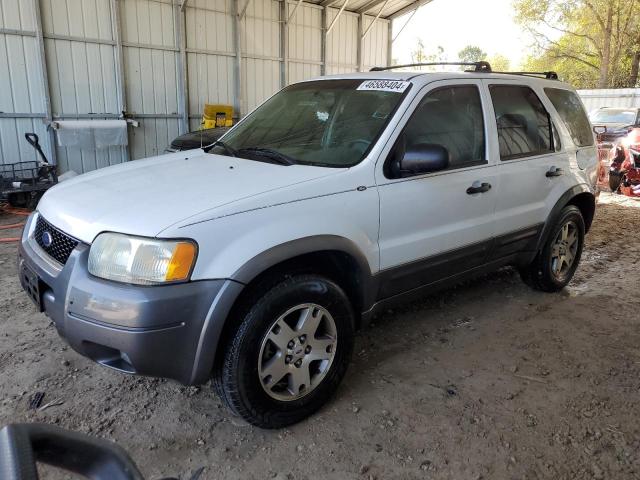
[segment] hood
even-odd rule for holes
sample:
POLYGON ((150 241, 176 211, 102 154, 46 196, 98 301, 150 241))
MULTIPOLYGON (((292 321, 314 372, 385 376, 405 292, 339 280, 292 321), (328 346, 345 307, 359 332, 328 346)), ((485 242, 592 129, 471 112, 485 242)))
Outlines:
POLYGON ((97 234, 103 231, 112 231, 143 236, 156 236, 163 230, 177 222, 224 205, 228 207, 235 202, 296 184, 336 174, 340 169, 296 165, 286 166, 204 153, 200 150, 191 150, 117 165, 79 176, 59 184, 48 190, 38 205, 38 211, 52 224, 61 230, 86 243, 91 243, 97 234))

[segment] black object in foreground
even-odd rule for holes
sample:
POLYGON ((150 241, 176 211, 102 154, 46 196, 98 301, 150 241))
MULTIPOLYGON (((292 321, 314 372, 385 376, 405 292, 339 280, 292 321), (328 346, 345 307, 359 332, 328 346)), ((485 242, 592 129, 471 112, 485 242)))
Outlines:
POLYGON ((141 473, 125 451, 114 443, 77 433, 67 431, 58 427, 42 424, 11 424, 0 430, 0 478, 4 480, 35 480, 39 479, 36 463, 46 464, 96 480, 143 480, 141 473))

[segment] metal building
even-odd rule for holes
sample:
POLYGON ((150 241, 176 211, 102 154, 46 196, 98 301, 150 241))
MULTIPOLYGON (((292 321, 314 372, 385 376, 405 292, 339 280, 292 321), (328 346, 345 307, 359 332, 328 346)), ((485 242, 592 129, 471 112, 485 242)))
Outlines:
POLYGON ((61 171, 73 170, 80 173, 124 161, 160 154, 177 134, 199 128, 204 103, 232 104, 241 117, 267 97, 288 83, 320 75, 370 69, 374 65, 386 64, 390 61, 392 20, 417 8, 428 0, 155 0, 0 0, 0 164, 35 159, 35 153, 24 140, 24 133, 33 131, 39 135, 46 154, 58 164, 61 171), (140 122, 138 127, 128 126, 128 146, 93 149, 55 147, 55 132, 46 126, 57 120, 122 118, 123 114, 140 122))
POLYGON ((622 88, 618 89, 603 89, 577 90, 588 112, 604 107, 612 107, 623 108, 640 107, 640 88, 622 88))

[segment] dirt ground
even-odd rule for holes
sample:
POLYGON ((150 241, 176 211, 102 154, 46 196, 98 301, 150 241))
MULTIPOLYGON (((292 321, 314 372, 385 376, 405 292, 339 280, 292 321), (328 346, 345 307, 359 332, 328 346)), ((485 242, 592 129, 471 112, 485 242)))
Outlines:
MULTIPOLYGON (((12 422, 47 422, 115 441, 128 450, 147 478, 171 476, 187 479, 202 466, 204 479, 539 479, 640 479, 640 207, 640 202, 607 196, 599 207, 580 268, 569 288, 558 294, 537 293, 527 288, 509 268, 378 317, 373 327, 359 334, 352 366, 336 397, 319 414, 284 431, 263 431, 247 425, 229 414, 208 386, 188 389, 170 381, 126 376, 91 363, 66 347, 45 315, 37 314, 16 279, 16 244, 0 244, 0 426, 12 422), (38 412, 28 409, 30 395, 38 391, 46 392, 43 403, 64 402, 38 412)), ((17 217, 0 216, 0 223, 14 223, 17 217)))

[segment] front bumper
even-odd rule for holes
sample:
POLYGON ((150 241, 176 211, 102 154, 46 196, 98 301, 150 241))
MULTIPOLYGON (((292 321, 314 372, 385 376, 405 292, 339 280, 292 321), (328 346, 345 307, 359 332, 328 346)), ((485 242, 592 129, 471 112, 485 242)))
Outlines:
POLYGON ((162 286, 139 286, 122 284, 97 278, 89 274, 87 267, 89 245, 79 243, 63 267, 54 261, 31 239, 35 214, 27 220, 19 250, 20 274, 25 266, 37 275, 41 308, 52 320, 59 334, 79 353, 103 365, 128 373, 170 378, 185 384, 200 384, 207 380, 212 369, 216 348, 224 322, 232 305, 242 288, 241 284, 228 280, 209 280, 162 286))

